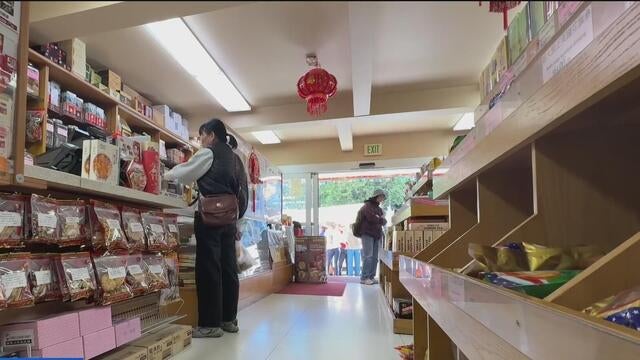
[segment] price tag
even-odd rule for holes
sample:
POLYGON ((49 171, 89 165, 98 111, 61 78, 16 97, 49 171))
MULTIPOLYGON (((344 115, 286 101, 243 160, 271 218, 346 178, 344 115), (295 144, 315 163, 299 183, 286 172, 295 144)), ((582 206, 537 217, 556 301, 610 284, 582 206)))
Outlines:
POLYGON ((111 219, 107 219, 107 224, 109 228, 114 229, 120 229, 120 222, 119 220, 111 219))
POLYGON ((129 225, 131 232, 143 232, 144 230, 142 224, 141 224, 137 222, 130 222, 129 225))
POLYGON ((0 227, 13 227, 22 226, 22 217, 19 213, 5 211, 1 211, 0 214, 0 227))
POLYGON ((152 232, 157 233, 164 233, 164 229, 162 225, 156 224, 150 224, 150 228, 152 232))
POLYGON ((78 225, 80 222, 80 217, 66 217, 66 224, 71 225, 78 225))
POLYGON ((150 265, 149 267, 149 271, 154 274, 162 274, 163 272, 163 267, 160 265, 150 265))
POLYGON ((107 268, 107 272, 110 279, 121 279, 126 277, 126 270, 124 266, 120 267, 110 268, 107 268))
POLYGON ((5 294, 11 294, 14 288, 19 288, 26 287, 27 283, 26 274, 23 272, 11 272, 13 273, 4 274, 0 279, 4 288, 5 294))
POLYGON ((178 231, 177 227, 173 224, 168 224, 169 233, 170 232, 177 233, 178 231))
POLYGON ((90 277, 88 269, 83 267, 84 268, 71 268, 67 270, 70 274, 72 279, 72 281, 77 281, 86 280, 90 279, 90 277))
POLYGON ((128 270, 130 274, 134 275, 138 275, 143 273, 143 272, 140 266, 140 265, 135 264, 137 265, 132 265, 128 266, 128 270))
POLYGON ((39 286, 50 284, 52 282, 51 271, 49 270, 45 270, 41 271, 36 271, 34 272, 36 280, 36 284, 39 286))
POLYGON ((38 225, 40 227, 56 228, 57 224, 57 218, 55 214, 39 213, 37 213, 38 225))

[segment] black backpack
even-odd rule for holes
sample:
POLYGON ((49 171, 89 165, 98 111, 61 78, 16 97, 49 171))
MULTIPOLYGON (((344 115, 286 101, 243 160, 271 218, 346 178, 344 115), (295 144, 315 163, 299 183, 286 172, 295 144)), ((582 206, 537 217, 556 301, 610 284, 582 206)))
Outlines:
POLYGON ((354 236, 358 238, 362 237, 362 226, 363 218, 362 209, 360 209, 357 214, 356 218, 355 223, 352 224, 352 231, 354 236))

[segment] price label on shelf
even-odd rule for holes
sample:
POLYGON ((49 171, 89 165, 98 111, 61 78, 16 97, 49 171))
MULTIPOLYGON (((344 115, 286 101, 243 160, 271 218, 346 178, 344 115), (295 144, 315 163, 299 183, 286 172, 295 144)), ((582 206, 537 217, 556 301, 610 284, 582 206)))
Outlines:
POLYGON ((126 269, 123 265, 122 267, 108 268, 107 269, 108 277, 113 280, 116 279, 121 279, 126 277, 126 269))
POLYGON ((131 265, 127 268, 130 274, 134 275, 138 275, 143 273, 142 268, 139 266, 141 265, 134 264, 136 265, 131 265))
POLYGON ((34 273, 36 280, 36 285, 39 286, 50 284, 52 282, 51 271, 49 270, 45 270, 41 271, 35 271, 34 273))
POLYGON ((41 213, 37 213, 38 226, 41 227, 56 228, 57 224, 57 218, 55 214, 41 213))
POLYGON ((88 269, 84 267, 80 268, 73 268, 67 269, 67 270, 71 276, 72 281, 77 281, 86 280, 90 279, 90 277, 88 269))

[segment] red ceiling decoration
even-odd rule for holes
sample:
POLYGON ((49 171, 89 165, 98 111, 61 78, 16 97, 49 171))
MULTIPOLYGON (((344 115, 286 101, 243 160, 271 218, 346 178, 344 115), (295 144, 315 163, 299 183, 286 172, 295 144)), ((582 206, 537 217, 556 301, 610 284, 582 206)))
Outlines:
POLYGON ((307 112, 311 115, 317 117, 326 112, 328 99, 337 93, 337 82, 336 77, 320 67, 316 65, 317 66, 306 73, 298 80, 297 87, 298 95, 307 101, 307 112))
MULTIPOLYGON (((489 12, 499 12, 503 14, 503 25, 505 31, 508 26, 508 11, 516 7, 522 1, 489 1, 489 12)), ((479 2, 480 7, 482 2, 480 0, 479 2)))

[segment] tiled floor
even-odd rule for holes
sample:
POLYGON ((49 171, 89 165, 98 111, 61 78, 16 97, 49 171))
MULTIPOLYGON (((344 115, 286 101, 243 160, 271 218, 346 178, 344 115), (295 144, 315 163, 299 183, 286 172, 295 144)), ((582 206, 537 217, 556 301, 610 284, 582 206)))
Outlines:
POLYGON ((303 296, 297 295, 272 295, 241 311, 239 315, 241 330, 239 334, 226 334, 222 339, 195 339, 191 348, 178 355, 175 359, 180 360, 211 359, 284 360, 293 359, 316 360, 314 359, 386 360, 399 358, 392 347, 412 342, 411 337, 392 334, 391 315, 384 302, 379 286, 367 286, 349 283, 342 297, 303 296))

